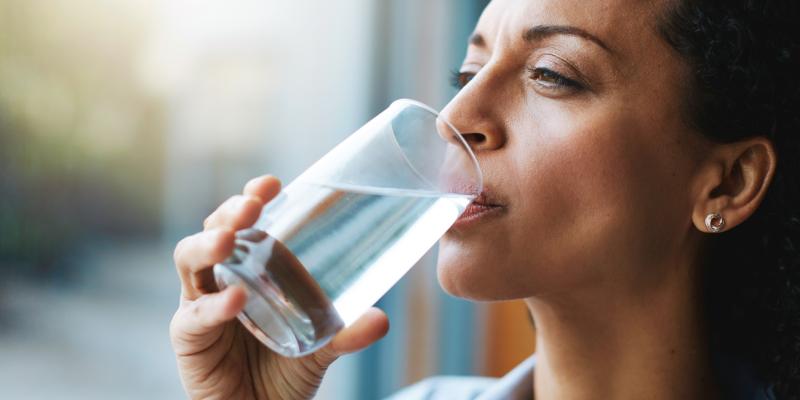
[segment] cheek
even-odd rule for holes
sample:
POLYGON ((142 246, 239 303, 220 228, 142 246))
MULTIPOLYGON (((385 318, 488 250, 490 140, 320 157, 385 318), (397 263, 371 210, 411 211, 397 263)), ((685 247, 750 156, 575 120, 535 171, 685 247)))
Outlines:
POLYGON ((525 273, 532 292, 551 290, 568 290, 580 286, 591 286, 603 281, 625 279, 638 272, 642 264, 664 255, 682 213, 680 181, 682 177, 674 172, 673 145, 667 140, 660 140, 657 134, 646 132, 636 119, 607 112, 595 119, 585 112, 564 114, 564 118, 558 118, 556 112, 533 128, 536 135, 515 147, 514 165, 518 168, 515 198, 515 221, 510 236, 512 252, 525 252, 524 271, 515 271, 510 275, 522 280, 525 273))
POLYGON ((529 249, 529 265, 535 276, 536 291, 564 289, 578 285, 597 281, 605 271, 601 266, 615 237, 619 236, 618 228, 623 225, 631 205, 630 180, 634 177, 625 176, 620 170, 623 152, 618 143, 604 143, 603 137, 595 131, 565 124, 556 127, 558 120, 552 120, 541 129, 541 142, 527 147, 539 149, 526 156, 531 160, 520 187, 518 210, 520 222, 513 237, 516 247, 529 249))
POLYGON ((510 199, 509 214, 496 224, 488 224, 469 237, 447 236, 441 241, 438 274, 443 288, 453 295, 484 300, 520 298, 548 292, 573 290, 611 280, 628 279, 642 270, 641 265, 665 252, 684 211, 681 202, 683 172, 674 168, 683 162, 674 156, 680 148, 632 116, 587 111, 566 113, 562 110, 513 128, 505 149, 494 154, 486 166, 488 180, 510 199))
POLYGON ((620 279, 624 275, 637 274, 643 264, 666 256, 672 240, 683 226, 681 216, 687 212, 684 200, 686 173, 680 169, 688 163, 678 155, 681 151, 673 133, 663 125, 647 123, 648 119, 605 111, 594 117, 590 112, 570 113, 568 118, 550 118, 539 125, 541 151, 531 156, 539 160, 533 163, 535 172, 524 187, 532 190, 532 201, 524 206, 529 230, 520 236, 539 238, 544 256, 541 260, 549 264, 551 284, 593 284, 602 279, 620 279))
POLYGON ((599 269, 594 262, 608 253, 601 251, 616 234, 612 226, 624 216, 623 211, 628 208, 625 182, 631 179, 619 175, 620 161, 628 151, 599 131, 603 126, 592 130, 567 118, 549 118, 537 123, 516 126, 505 148, 486 158, 485 170, 488 182, 510 199, 508 213, 502 220, 481 226, 479 231, 463 236, 449 234, 440 241, 438 274, 441 285, 449 293, 457 296, 483 300, 494 300, 527 297, 544 291, 570 287, 582 282, 596 280, 599 269))
POLYGON ((440 241, 438 276, 442 286, 449 294, 480 300, 496 300, 526 297, 549 290, 572 286, 579 281, 595 279, 589 262, 598 258, 597 249, 602 247, 601 239, 610 237, 609 225, 615 221, 620 210, 625 208, 620 191, 625 188, 606 159, 619 157, 595 149, 601 144, 591 138, 591 132, 580 132, 571 127, 540 126, 537 134, 511 138, 507 148, 486 164, 489 182, 510 199, 508 214, 496 223, 485 224, 477 231, 464 236, 449 234, 440 241), (573 135, 560 134, 569 128, 573 130, 573 135), (548 135, 548 129, 553 129, 558 135, 548 135))

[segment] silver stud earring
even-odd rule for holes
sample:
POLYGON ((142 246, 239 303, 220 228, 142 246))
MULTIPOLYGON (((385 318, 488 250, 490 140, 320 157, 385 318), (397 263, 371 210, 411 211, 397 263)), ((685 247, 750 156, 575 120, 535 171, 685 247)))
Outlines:
POLYGON ((705 225, 708 230, 713 233, 718 233, 724 228, 725 224, 725 219, 718 213, 709 213, 705 219, 705 225))

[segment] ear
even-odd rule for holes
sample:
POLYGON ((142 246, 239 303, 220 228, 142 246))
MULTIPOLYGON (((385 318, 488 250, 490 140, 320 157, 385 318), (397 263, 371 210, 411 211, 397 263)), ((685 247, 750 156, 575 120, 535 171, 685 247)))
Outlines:
POLYGON ((692 217, 693 225, 702 232, 709 232, 705 222, 708 214, 719 213, 724 220, 723 231, 731 229, 744 221, 753 214, 761 202, 772 180, 777 162, 777 157, 771 142, 763 137, 756 137, 732 143, 714 145, 707 161, 701 165, 699 172, 695 177, 695 198, 692 217))

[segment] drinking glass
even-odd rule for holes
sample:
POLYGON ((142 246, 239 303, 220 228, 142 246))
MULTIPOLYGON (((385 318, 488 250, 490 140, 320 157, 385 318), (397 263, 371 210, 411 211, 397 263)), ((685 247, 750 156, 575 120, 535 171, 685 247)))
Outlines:
POLYGON ((238 318, 251 333, 275 352, 292 357, 308 354, 326 344, 340 329, 351 324, 393 286, 445 233, 482 189, 482 174, 471 148, 457 130, 429 107, 413 100, 403 99, 394 102, 385 110, 339 144, 283 189, 263 210, 254 227, 237 232, 234 253, 224 262, 214 266, 215 279, 220 290, 231 285, 240 285, 248 291, 248 300, 238 318))

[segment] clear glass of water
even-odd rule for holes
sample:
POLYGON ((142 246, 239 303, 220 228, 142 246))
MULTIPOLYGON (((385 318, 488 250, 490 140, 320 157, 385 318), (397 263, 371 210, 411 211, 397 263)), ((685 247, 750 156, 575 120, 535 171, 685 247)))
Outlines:
POLYGON ((431 108, 413 100, 401 99, 393 103, 384 111, 338 145, 283 189, 265 208, 253 227, 238 232, 234 254, 225 262, 214 266, 215 279, 220 290, 230 285, 240 285, 248 290, 248 302, 238 318, 261 342, 282 355, 296 357, 311 353, 326 344, 338 331, 352 323, 392 287, 445 233, 482 189, 482 174, 472 150, 460 133, 431 108))

